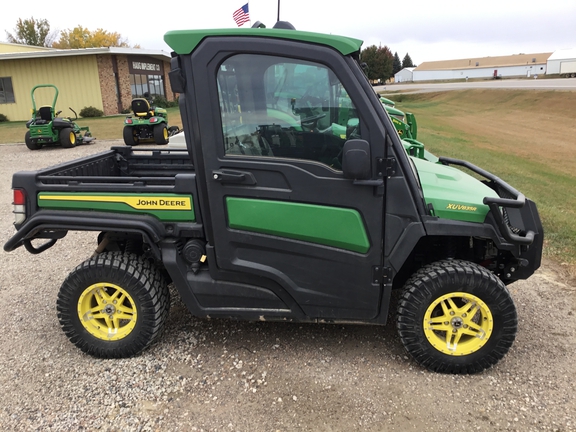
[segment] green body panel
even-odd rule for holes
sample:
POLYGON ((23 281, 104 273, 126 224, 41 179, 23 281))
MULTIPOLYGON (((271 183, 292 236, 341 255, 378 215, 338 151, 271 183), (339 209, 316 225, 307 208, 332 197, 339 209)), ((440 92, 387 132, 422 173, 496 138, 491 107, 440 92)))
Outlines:
POLYGON ((382 104, 393 107, 395 106, 395 102, 391 100, 384 97, 380 96, 380 100, 382 104))
POLYGON ((324 45, 332 47, 345 56, 360 50, 363 41, 348 37, 293 30, 279 29, 255 28, 248 28, 228 29, 225 28, 221 29, 183 30, 176 30, 167 32, 164 36, 165 42, 178 54, 190 54, 202 40, 207 37, 267 37, 279 39, 285 39, 324 45))
POLYGON ((161 117, 157 117, 159 120, 155 122, 154 123, 150 122, 150 119, 135 117, 131 117, 131 123, 126 122, 129 120, 125 119, 125 125, 128 126, 153 126, 159 124, 167 124, 167 120, 165 118, 161 117))
POLYGON ((325 245, 361 253, 365 253, 371 248, 364 223, 358 211, 346 208, 278 201, 227 197, 226 203, 230 228, 273 235, 325 245))
POLYGON ((390 116, 395 116, 399 117, 404 118, 405 115, 404 112, 392 106, 388 105, 383 105, 390 116))
POLYGON ((182 221, 195 222, 195 217, 192 195, 185 195, 152 193, 146 194, 100 193, 90 192, 84 193, 74 192, 70 193, 40 192, 37 201, 40 208, 67 210, 89 210, 109 212, 147 214, 154 216, 163 221, 182 221))
POLYGON ((410 131, 412 140, 413 139, 417 139, 417 133, 418 131, 416 119, 413 113, 406 113, 406 121, 409 126, 410 131))
POLYGON ((482 203, 485 197, 498 197, 495 191, 473 177, 456 168, 418 158, 412 157, 414 163, 418 172, 423 191, 426 204, 432 204, 434 208, 434 215, 441 218, 471 222, 483 223, 490 208, 482 203))

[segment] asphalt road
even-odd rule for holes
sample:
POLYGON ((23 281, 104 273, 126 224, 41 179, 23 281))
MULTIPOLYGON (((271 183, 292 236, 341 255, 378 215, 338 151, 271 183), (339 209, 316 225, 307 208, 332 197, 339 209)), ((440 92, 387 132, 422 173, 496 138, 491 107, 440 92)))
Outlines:
POLYGON ((541 79, 510 79, 462 82, 420 83, 398 83, 373 87, 377 92, 388 91, 408 91, 412 90, 421 92, 474 89, 507 89, 530 90, 553 90, 576 91, 576 78, 541 79))

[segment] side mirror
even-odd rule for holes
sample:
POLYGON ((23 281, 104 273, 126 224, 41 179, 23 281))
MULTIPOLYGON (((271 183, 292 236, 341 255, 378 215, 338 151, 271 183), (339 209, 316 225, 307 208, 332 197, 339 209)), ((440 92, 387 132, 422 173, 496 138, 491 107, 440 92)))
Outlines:
POLYGON ((371 158, 370 145, 367 141, 359 139, 352 139, 344 142, 343 152, 342 167, 344 178, 358 180, 367 180, 372 178, 371 165, 371 158))

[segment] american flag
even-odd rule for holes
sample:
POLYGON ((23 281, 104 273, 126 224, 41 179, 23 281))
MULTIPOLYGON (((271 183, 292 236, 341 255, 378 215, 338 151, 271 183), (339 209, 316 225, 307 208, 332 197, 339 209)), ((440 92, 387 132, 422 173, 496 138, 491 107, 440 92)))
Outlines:
POLYGON ((242 26, 245 23, 250 21, 248 3, 247 3, 233 13, 233 18, 235 21, 238 27, 242 26))

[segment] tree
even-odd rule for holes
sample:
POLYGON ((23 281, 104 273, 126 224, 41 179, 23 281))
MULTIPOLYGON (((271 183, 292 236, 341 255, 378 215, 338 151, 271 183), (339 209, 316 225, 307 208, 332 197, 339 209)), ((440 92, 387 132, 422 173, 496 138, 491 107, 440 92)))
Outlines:
POLYGON ((414 65, 411 58, 407 52, 402 62, 402 68, 413 67, 414 67, 414 65))
POLYGON ((50 23, 45 19, 39 19, 37 20, 32 17, 29 19, 23 19, 19 18, 14 29, 14 35, 6 31, 7 38, 10 43, 22 44, 45 47, 50 47, 55 39, 57 32, 50 33, 50 23))
POLYGON ((61 32, 60 39, 52 45, 54 48, 65 49, 91 48, 104 47, 130 47, 127 41, 119 33, 113 32, 109 32, 100 28, 94 31, 91 31, 79 25, 72 30, 68 29, 61 32))
POLYGON ((367 76, 369 80, 379 80, 383 83, 392 76, 393 64, 393 56, 388 47, 377 47, 373 45, 368 47, 361 52, 361 59, 367 66, 367 76))
POLYGON ((399 56, 397 52, 396 51, 394 55, 393 66, 393 75, 394 75, 402 69, 402 64, 400 60, 399 56))

